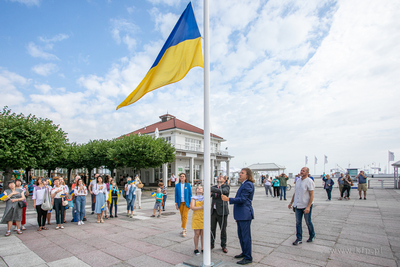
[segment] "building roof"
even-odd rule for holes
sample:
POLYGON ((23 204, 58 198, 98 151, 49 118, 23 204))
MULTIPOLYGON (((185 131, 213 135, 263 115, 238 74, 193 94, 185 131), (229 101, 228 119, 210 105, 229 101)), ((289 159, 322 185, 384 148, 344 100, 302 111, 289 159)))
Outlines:
POLYGON ((280 165, 273 163, 256 163, 258 164, 253 164, 249 166, 246 167, 249 168, 253 171, 280 171, 280 170, 284 171, 286 168, 280 165))
POLYGON ((395 167, 400 167, 400 161, 398 161, 392 164, 391 165, 395 167))
MULTIPOLYGON (((160 117, 161 121, 158 122, 148 126, 146 126, 133 132, 126 134, 128 136, 132 134, 146 134, 155 132, 156 129, 161 132, 161 131, 175 129, 179 129, 204 135, 204 130, 178 119, 174 116, 170 114, 166 114, 161 116, 160 117)), ((224 139, 221 137, 211 133, 210 136, 215 138, 224 139)))

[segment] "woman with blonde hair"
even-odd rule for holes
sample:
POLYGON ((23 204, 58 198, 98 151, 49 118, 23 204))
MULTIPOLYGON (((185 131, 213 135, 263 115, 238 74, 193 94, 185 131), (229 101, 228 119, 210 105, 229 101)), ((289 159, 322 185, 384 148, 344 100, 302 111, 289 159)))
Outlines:
POLYGON ((141 181, 138 174, 137 176, 136 174, 135 179, 135 185, 137 186, 136 195, 136 199, 137 201, 135 203, 135 208, 136 208, 137 203, 140 210, 141 208, 141 202, 142 190, 143 184, 142 187, 139 187, 139 185, 143 183, 141 181))
POLYGON ((181 173, 179 177, 179 181, 180 182, 175 185, 175 203, 176 209, 180 211, 181 219, 181 224, 182 230, 181 234, 184 238, 186 236, 187 230, 186 228, 189 209, 192 196, 192 192, 191 185, 187 182, 187 178, 185 173, 181 173))
POLYGON ((17 232, 18 234, 22 234, 22 231, 20 229, 22 217, 22 209, 19 205, 19 202, 25 201, 25 196, 22 189, 16 189, 14 180, 9 180, 8 185, 9 189, 7 189, 3 192, 7 197, 2 201, 6 201, 6 207, 2 218, 0 222, 2 224, 7 224, 7 231, 5 236, 11 236, 11 228, 14 220, 16 222, 17 232))
POLYGON ((202 247, 201 251, 203 251, 203 220, 204 212, 203 207, 204 203, 203 188, 202 186, 197 186, 196 189, 196 196, 193 196, 191 199, 190 209, 194 210, 193 211, 192 222, 192 228, 194 231, 194 243, 195 247, 194 254, 199 256, 200 252, 198 249, 198 243, 200 236, 201 238, 201 247, 202 247))

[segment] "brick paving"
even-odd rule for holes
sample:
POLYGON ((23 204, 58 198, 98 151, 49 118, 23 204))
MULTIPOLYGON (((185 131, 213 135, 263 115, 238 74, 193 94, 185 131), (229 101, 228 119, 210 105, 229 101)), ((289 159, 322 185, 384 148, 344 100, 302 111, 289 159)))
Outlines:
MULTIPOLYGON (((334 187, 332 201, 326 201, 326 192, 321 188, 316 188, 314 209, 312 217, 317 237, 313 243, 304 243, 296 247, 291 244, 295 239, 295 222, 294 213, 287 208, 288 201, 281 201, 276 198, 266 197, 264 188, 257 186, 253 203, 255 218, 252 223, 253 257, 253 266, 400 266, 400 190, 388 189, 370 189, 367 196, 368 200, 359 200, 353 188, 351 201, 337 200, 339 190, 334 187)), ((71 211, 67 210, 67 223, 64 230, 55 230, 54 214, 48 231, 37 232, 36 213, 28 202, 26 231, 21 235, 13 234, 9 237, 4 237, 7 225, 0 225, 0 266, 128 266, 185 266, 184 262, 202 263, 202 256, 194 256, 193 233, 191 229, 191 211, 188 220, 188 234, 186 238, 180 237, 180 221, 179 212, 174 209, 173 190, 169 189, 166 212, 159 218, 150 218, 154 202, 147 191, 143 194, 142 209, 136 210, 134 218, 125 217, 126 202, 122 199, 118 208, 119 217, 106 220, 104 224, 96 224, 96 216, 90 214, 90 202, 88 197, 87 214, 88 220, 85 225, 79 226, 75 223, 71 223, 71 211)), ((240 246, 238 241, 236 225, 232 216, 232 206, 230 206, 231 214, 228 218, 228 253, 224 254, 216 241, 216 247, 212 252, 212 262, 218 262, 220 266, 237 266, 233 256, 240 253, 240 246)), ((305 223, 303 222, 303 240, 308 238, 305 223)), ((0 203, 0 214, 3 214, 5 203, 0 203)), ((237 187, 232 187, 231 194, 236 193, 237 187)), ((293 188, 288 194, 288 200, 292 196, 293 188)))

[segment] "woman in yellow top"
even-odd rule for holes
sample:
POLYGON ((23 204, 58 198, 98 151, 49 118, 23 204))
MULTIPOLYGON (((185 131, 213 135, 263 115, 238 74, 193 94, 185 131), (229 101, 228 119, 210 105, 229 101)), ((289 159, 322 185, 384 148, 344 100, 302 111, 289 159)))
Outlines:
POLYGON ((196 189, 196 196, 191 197, 190 209, 194 210, 193 211, 192 222, 192 228, 194 231, 194 243, 195 247, 194 254, 199 255, 200 253, 198 249, 198 243, 200 235, 201 237, 201 246, 203 249, 203 203, 204 199, 203 192, 203 187, 199 185, 196 189))
POLYGON ((118 186, 117 186, 115 181, 112 181, 112 186, 111 184, 108 197, 110 204, 110 218, 111 218, 115 217, 112 215, 113 205, 115 209, 115 215, 116 219, 118 217, 117 212, 117 207, 119 198, 119 194, 120 194, 118 186))

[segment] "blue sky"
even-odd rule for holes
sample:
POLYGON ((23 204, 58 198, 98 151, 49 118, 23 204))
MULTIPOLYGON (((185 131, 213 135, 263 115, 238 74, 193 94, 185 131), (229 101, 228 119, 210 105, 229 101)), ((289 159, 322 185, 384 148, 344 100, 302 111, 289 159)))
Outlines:
MULTIPOLYGON (((211 131, 229 141, 224 144, 235 157, 230 165, 238 168, 258 162, 274 162, 287 167, 289 172, 298 172, 303 165, 305 155, 313 163, 314 154, 319 160, 316 169, 317 174, 323 171, 323 156, 328 155, 327 171, 338 164, 343 167, 362 167, 374 164, 386 168, 388 149, 400 155, 399 83, 400 35, 400 3, 394 0, 374 1, 315 0, 311 1, 279 0, 233 0, 229 1, 210 1, 211 89, 211 131)), ((180 15, 189 2, 181 0, 93 1, 0 0, 0 106, 7 105, 15 112, 50 118, 67 132, 70 141, 83 143, 91 139, 110 139, 158 121, 158 117, 167 112, 193 125, 203 127, 203 69, 195 68, 180 82, 150 93, 134 104, 116 111, 116 107, 138 85, 149 69, 180 15)), ((202 33, 203 0, 195 0, 193 4, 202 33)), ((309 162, 312 172, 315 165, 309 162)))

